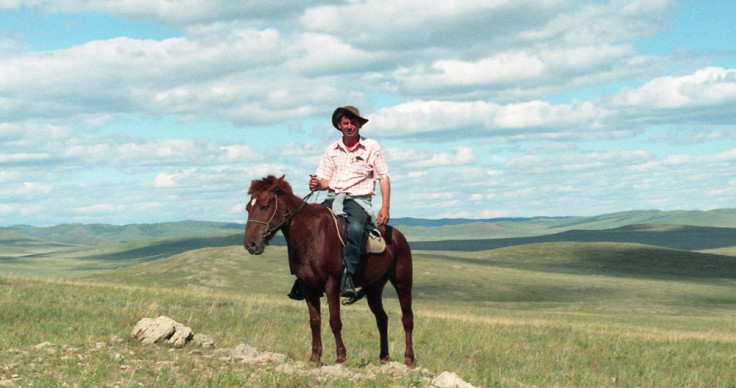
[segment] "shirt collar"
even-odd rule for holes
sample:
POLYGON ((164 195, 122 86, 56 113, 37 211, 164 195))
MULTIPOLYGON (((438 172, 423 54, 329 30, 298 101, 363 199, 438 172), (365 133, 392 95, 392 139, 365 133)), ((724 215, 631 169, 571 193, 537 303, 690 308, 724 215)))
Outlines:
MULTIPOLYGON (((363 142, 366 139, 362 136, 360 136, 358 143, 355 148, 351 151, 350 152, 353 152, 359 149, 364 149, 366 148, 363 142)), ((342 138, 341 138, 336 142, 336 146, 346 152, 349 152, 344 144, 342 138)))

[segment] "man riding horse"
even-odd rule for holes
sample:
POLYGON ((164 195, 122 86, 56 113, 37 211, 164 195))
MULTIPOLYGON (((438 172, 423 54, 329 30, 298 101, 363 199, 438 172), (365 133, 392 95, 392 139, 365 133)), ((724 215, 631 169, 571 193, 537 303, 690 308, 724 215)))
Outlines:
MULTIPOLYGON (((353 276, 358 268, 365 244, 367 234, 377 233, 377 226, 385 225, 389 222, 390 194, 389 171, 384 159, 382 149, 377 141, 360 136, 359 131, 368 120, 360 116, 359 110, 352 105, 336 108, 332 116, 333 126, 343 134, 340 139, 326 148, 322 156, 315 176, 310 177, 309 190, 328 190, 328 195, 323 204, 331 207, 336 217, 344 217, 347 224, 347 230, 343 255, 343 264, 345 268, 341 282, 340 296, 355 299, 361 297, 354 287, 353 276), (378 180, 382 196, 382 205, 375 219, 371 202, 375 189, 375 180, 378 180)), ((297 281, 288 297, 302 300, 297 281)))

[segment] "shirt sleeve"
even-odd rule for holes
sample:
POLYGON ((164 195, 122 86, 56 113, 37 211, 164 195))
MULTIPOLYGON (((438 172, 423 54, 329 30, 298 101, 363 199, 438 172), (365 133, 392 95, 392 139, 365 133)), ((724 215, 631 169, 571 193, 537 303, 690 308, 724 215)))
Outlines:
POLYGON ((387 177, 389 177, 389 172, 388 167, 385 161, 382 150, 376 143, 377 146, 375 151, 374 170, 374 178, 377 180, 387 177))
POLYGON ((325 179, 332 180, 334 176, 335 168, 334 162, 331 156, 330 147, 328 147, 323 154, 315 174, 321 179, 325 179))

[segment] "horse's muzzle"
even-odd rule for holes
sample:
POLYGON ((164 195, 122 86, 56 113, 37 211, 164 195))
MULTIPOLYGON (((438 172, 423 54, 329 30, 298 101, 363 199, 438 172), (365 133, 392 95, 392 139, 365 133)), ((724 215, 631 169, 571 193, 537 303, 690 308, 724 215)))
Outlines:
POLYGON ((259 255, 263 253, 265 249, 265 241, 264 239, 260 239, 260 241, 251 240, 249 241, 243 240, 243 244, 246 250, 252 255, 259 255))

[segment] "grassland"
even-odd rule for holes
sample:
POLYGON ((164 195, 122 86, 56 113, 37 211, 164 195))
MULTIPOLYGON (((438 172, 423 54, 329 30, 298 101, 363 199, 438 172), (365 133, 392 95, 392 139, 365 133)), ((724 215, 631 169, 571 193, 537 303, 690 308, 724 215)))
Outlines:
MULTIPOLYGON (((415 347, 418 365, 436 373, 449 369, 476 386, 736 386, 736 257, 617 242, 548 242, 473 252, 441 251, 415 251, 415 347)), ((287 375, 269 366, 251 365, 216 356, 213 350, 138 345, 128 334, 139 318, 167 315, 201 333, 212 335, 220 349, 246 342, 261 350, 283 353, 293 360, 306 361, 310 348, 308 320, 305 304, 285 298, 293 279, 288 273, 285 247, 269 247, 263 256, 250 256, 238 245, 199 247, 194 244, 170 256, 104 271, 80 270, 75 280, 0 276, 0 378, 22 385, 134 386, 412 386, 420 383, 412 376, 354 381, 349 379, 319 380, 315 377, 287 375), (35 347, 47 341, 52 345, 35 347)), ((344 334, 348 350, 348 367, 358 369, 378 360, 378 339, 372 316, 364 303, 343 308, 344 334)), ((390 319, 390 349, 394 359, 402 359, 403 337, 395 295, 387 287, 386 304, 390 319)), ((326 364, 334 358, 334 342, 325 321, 323 328, 326 364)), ((128 249, 108 245, 109 255, 117 255, 146 247, 127 245, 128 249)))

